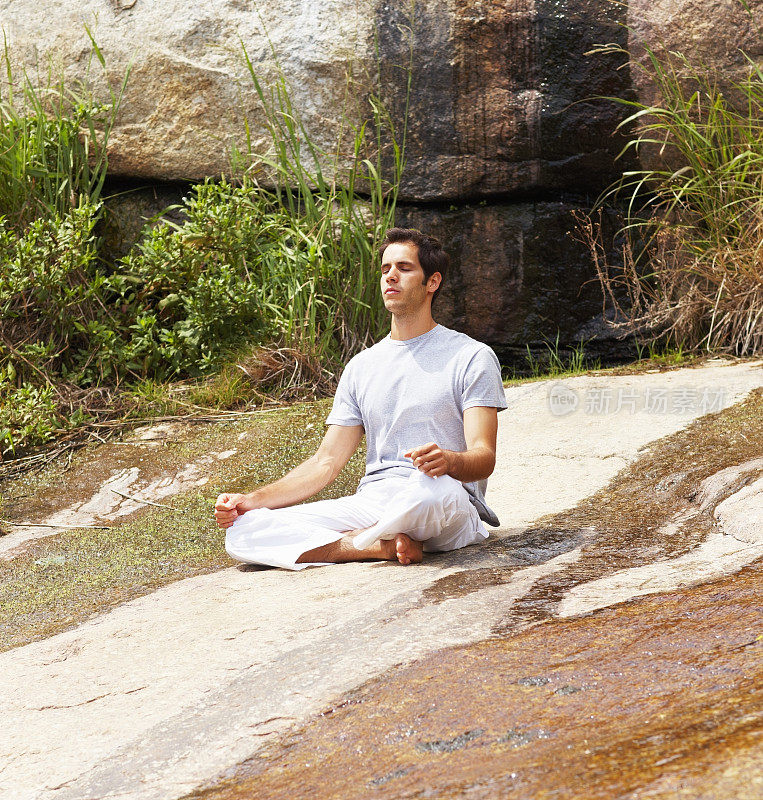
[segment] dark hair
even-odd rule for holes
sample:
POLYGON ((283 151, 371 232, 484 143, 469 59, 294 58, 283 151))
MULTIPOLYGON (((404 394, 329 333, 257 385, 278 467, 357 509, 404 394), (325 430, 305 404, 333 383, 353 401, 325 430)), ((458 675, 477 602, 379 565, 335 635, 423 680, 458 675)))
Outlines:
POLYGON ((424 284, 434 273, 439 272, 442 277, 442 282, 433 295, 433 302, 437 297, 447 275, 450 260, 448 255, 443 249, 439 240, 434 237, 427 235, 416 229, 396 228, 388 229, 379 249, 379 254, 382 258, 385 250, 389 245, 399 243, 410 243, 416 245, 418 252, 418 258, 424 273, 424 284))

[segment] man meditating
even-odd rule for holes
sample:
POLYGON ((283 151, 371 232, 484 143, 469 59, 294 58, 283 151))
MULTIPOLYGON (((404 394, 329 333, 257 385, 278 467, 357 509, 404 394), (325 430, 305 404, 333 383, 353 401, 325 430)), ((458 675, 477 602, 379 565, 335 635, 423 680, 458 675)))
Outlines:
POLYGON ((437 240, 414 229, 392 228, 381 245, 381 289, 386 309, 391 313, 391 332, 386 338, 352 358, 341 377, 327 423, 328 429, 316 453, 277 481, 246 494, 220 494, 213 512, 219 526, 226 529, 226 551, 238 561, 293 569, 346 561, 391 560, 404 565, 421 562, 424 552, 450 551, 488 538, 483 521, 498 526, 498 521, 485 502, 486 480, 495 467, 497 412, 506 407, 498 360, 490 347, 434 322, 431 306, 446 276, 449 259, 437 240), (366 472, 354 496, 308 503, 302 503, 334 481, 366 435, 366 472))

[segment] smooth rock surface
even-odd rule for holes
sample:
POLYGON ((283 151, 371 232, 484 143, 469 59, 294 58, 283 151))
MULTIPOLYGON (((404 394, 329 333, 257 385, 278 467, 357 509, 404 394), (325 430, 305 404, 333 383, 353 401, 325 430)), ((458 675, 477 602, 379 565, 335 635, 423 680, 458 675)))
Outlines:
MULTIPOLYGON (((580 552, 580 534, 567 531, 540 548, 523 526, 544 515, 567 508, 606 484, 647 443, 679 429, 710 408, 701 406, 705 388, 715 391, 708 399, 726 407, 763 383, 761 363, 711 367, 625 377, 587 376, 507 388, 509 409, 501 414, 499 467, 491 484, 489 499, 504 523, 493 547, 475 547, 432 558, 418 568, 403 568, 390 564, 347 564, 298 572, 233 569, 182 581, 126 604, 75 629, 0 655, 3 719, 0 731, 0 793, 21 800, 70 800, 93 797, 174 798, 245 757, 286 727, 325 707, 333 697, 400 663, 408 662, 447 645, 481 640, 538 581, 574 563, 580 552), (444 584, 458 588, 460 577, 488 577, 467 589, 434 596, 429 590, 444 584), (647 392, 667 392, 665 412, 644 411, 647 392), (606 390, 621 404, 619 411, 592 404, 606 390), (579 408, 562 415, 560 397, 578 396, 579 408), (509 576, 497 585, 488 578, 494 568, 509 576)), ((620 601, 629 596, 615 590, 600 605, 620 601)), ((695 575, 701 580, 703 560, 695 575)))
POLYGON ((193 796, 200 800, 291 800, 297 786, 300 796, 339 800, 368 796, 380 800, 408 800, 423 797, 481 800, 615 800, 760 800, 763 790, 760 737, 763 726, 763 662, 760 657, 760 587, 763 565, 760 561, 736 574, 708 584, 639 599, 575 619, 555 620, 507 636, 442 651, 368 682, 325 713, 311 719, 193 796))
MULTIPOLYGON (((760 544, 763 539, 763 475, 726 499, 716 507, 714 514, 724 534, 734 539, 742 546, 747 545, 748 551, 760 544)), ((756 471, 763 474, 763 466, 756 471)))
MULTIPOLYGON (((110 169, 113 175, 158 179, 200 179, 227 171, 229 145, 244 143, 244 114, 251 120, 256 153, 266 148, 259 105, 242 57, 241 40, 267 87, 276 78, 276 58, 291 88, 293 102, 319 146, 331 149, 344 115, 351 124, 364 114, 345 100, 346 74, 352 71, 360 98, 377 82, 400 132, 407 95, 407 66, 410 62, 413 78, 409 109, 407 167, 402 196, 418 200, 484 197, 511 192, 538 192, 562 189, 596 192, 614 176, 613 157, 623 145, 611 134, 624 113, 614 104, 590 99, 598 95, 618 95, 628 90, 626 74, 611 57, 587 58, 584 53, 599 41, 625 41, 623 6, 606 0, 513 0, 509 3, 420 0, 411 21, 408 2, 300 0, 252 5, 235 0, 216 0, 192 6, 173 0, 84 0, 76 5, 60 0, 41 5, 30 0, 0 0, 0 26, 7 33, 12 59, 32 71, 52 58, 71 82, 88 76, 88 25, 106 58, 110 82, 117 84, 131 59, 135 60, 119 123, 110 143, 110 169)), ((88 78, 103 90, 103 77, 94 63, 88 78)))
POLYGON ((571 589, 560 604, 558 614, 562 617, 588 613, 598 608, 611 605, 616 596, 626 599, 693 584, 699 580, 710 581, 753 561, 763 555, 763 457, 721 470, 708 478, 698 488, 693 508, 685 509, 660 532, 666 537, 679 533, 681 527, 701 512, 711 509, 718 526, 707 538, 689 552, 675 558, 622 570, 571 589), (733 486, 750 482, 733 492, 733 486))
POLYGON ((569 508, 604 485, 648 443, 681 429, 694 418, 737 402, 755 386, 763 385, 763 369, 752 364, 726 365, 718 361, 714 366, 618 377, 588 375, 526 384, 507 389, 508 410, 501 413, 498 438, 501 465, 490 479, 488 500, 505 526, 523 527, 539 517, 569 508), (571 399, 574 410, 559 401, 560 396, 571 399), (664 411, 658 402, 664 400, 664 411))

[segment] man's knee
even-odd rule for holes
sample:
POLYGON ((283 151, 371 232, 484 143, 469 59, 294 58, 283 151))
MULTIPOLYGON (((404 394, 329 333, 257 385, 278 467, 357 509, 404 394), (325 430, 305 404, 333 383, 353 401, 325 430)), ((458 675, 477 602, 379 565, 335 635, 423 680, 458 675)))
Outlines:
POLYGON ((257 508, 246 511, 239 515, 234 522, 238 523, 242 522, 251 523, 265 516, 264 512, 268 512, 270 509, 261 508, 257 508))
POLYGON ((422 474, 421 478, 416 481, 415 493, 419 502, 424 505, 434 505, 441 504, 448 501, 458 500, 465 491, 461 483, 448 475, 441 476, 434 478, 422 474))
POLYGON ((406 504, 416 522, 416 527, 424 526, 431 536, 451 520, 469 501, 462 484, 449 476, 442 476, 435 478, 431 478, 422 474, 422 478, 412 482, 406 504))

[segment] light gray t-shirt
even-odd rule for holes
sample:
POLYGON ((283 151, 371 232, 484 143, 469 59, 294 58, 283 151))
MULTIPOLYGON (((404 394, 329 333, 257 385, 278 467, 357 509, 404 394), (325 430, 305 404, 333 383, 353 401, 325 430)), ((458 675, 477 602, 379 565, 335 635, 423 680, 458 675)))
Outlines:
MULTIPOLYGON (((494 407, 501 410, 507 407, 497 357, 489 347, 461 333, 437 325, 426 334, 407 340, 394 340, 389 336, 353 357, 342 374, 327 424, 364 426, 367 441, 366 473, 359 485, 391 475, 407 476, 414 467, 403 455, 414 447, 434 441, 443 449, 466 451, 463 422, 464 409, 479 406, 494 407)), ((487 480, 464 484, 482 519, 492 525, 499 524, 494 512, 487 507, 484 494, 487 480)))

